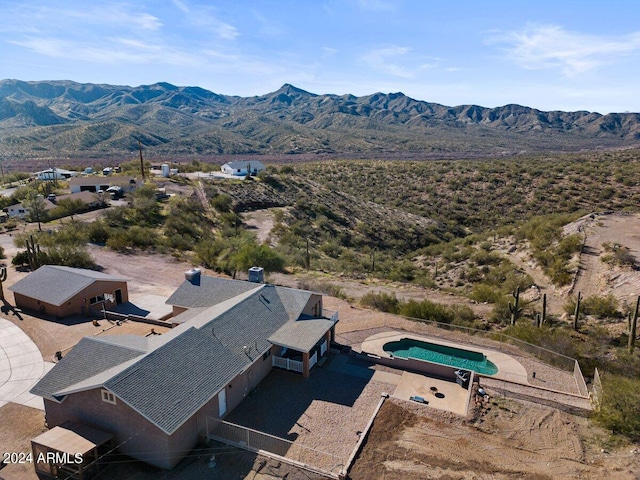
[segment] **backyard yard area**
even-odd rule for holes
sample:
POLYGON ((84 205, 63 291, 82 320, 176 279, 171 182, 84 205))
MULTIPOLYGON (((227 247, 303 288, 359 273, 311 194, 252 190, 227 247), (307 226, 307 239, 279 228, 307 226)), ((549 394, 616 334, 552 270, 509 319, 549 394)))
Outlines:
POLYGON ((336 473, 340 470, 337 466, 346 464, 383 394, 393 392, 400 375, 374 370, 370 364, 342 355, 332 355, 323 367, 313 369, 309 379, 304 379, 296 374, 275 370, 224 420, 291 441, 296 447, 301 445, 309 449, 305 453, 305 463, 336 473))

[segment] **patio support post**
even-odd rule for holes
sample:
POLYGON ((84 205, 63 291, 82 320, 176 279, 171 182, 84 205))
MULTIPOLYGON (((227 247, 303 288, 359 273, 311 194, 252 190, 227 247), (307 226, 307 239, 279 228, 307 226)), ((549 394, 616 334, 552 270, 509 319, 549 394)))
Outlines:
POLYGON ((303 363, 303 378, 308 378, 310 373, 309 372, 309 361, 310 357, 309 352, 303 352, 303 357, 302 355, 303 363))

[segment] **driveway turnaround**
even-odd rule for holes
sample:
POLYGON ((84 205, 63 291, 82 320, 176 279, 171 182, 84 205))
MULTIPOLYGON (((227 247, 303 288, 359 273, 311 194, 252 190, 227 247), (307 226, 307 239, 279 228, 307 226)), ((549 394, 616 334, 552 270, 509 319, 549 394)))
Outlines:
POLYGON ((53 367, 54 363, 44 362, 38 348, 33 342, 20 328, 4 318, 0 318, 0 407, 10 402, 16 403, 38 409, 44 410, 42 397, 32 395, 28 392, 38 380, 53 367))

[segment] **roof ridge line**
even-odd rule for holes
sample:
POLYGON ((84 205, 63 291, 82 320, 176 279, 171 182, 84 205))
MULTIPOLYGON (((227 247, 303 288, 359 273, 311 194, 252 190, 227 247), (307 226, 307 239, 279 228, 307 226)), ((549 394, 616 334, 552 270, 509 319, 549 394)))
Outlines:
MULTIPOLYGON (((141 350, 132 346, 124 345, 108 341, 106 337, 98 337, 96 336, 103 332, 99 332, 93 336, 89 336, 83 337, 91 341, 97 341, 101 343, 109 345, 143 353, 147 353, 149 350, 141 350)), ((138 336, 142 338, 146 338, 139 335, 131 334, 122 334, 118 335, 113 335, 113 337, 120 337, 128 335, 138 336)))

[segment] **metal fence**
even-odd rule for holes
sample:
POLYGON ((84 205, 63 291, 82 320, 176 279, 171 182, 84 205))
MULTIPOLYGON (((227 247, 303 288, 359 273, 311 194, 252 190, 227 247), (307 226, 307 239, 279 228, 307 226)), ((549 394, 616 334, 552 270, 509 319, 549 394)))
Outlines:
MULTIPOLYGON (((398 324, 397 315, 383 315, 383 320, 379 326, 412 333, 423 334, 433 337, 454 342, 460 342, 482 348, 490 348, 510 355, 523 357, 527 354, 545 364, 554 367, 571 375, 575 383, 571 385, 564 385, 566 393, 575 394, 586 398, 589 394, 583 374, 576 359, 498 332, 494 332, 410 317, 401 317, 411 322, 411 329, 406 328, 398 324)), ((359 330, 354 329, 349 332, 345 332, 337 336, 349 335, 359 330)), ((361 330, 363 331, 376 329, 370 325, 361 330)), ((527 383, 525 378, 522 383, 527 383)))
POLYGON ((278 437, 242 426, 211 417, 206 417, 207 438, 219 441, 251 451, 262 454, 274 456, 293 464, 304 468, 337 478, 339 474, 343 472, 346 463, 342 457, 315 449, 278 437))

